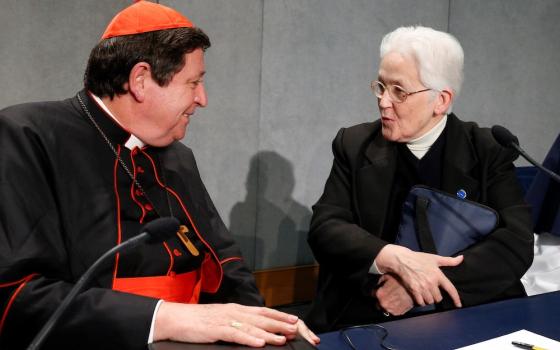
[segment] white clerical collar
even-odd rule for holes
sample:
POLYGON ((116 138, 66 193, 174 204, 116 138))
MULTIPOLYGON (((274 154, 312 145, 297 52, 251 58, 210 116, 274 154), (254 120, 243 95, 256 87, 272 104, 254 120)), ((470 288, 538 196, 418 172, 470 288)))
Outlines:
POLYGON ((443 117, 433 128, 423 135, 415 139, 408 142, 407 146, 412 153, 420 160, 428 151, 433 144, 438 138, 441 134, 445 128, 447 119, 447 115, 444 115, 443 117))
MULTIPOLYGON (((145 143, 134 135, 130 133, 130 136, 124 146, 129 149, 131 150, 135 148, 136 147, 141 148, 145 146, 145 143)), ((111 112, 108 108, 99 97, 91 93, 92 98, 93 98, 98 105, 121 127, 126 130, 126 129, 120 122, 111 112)))

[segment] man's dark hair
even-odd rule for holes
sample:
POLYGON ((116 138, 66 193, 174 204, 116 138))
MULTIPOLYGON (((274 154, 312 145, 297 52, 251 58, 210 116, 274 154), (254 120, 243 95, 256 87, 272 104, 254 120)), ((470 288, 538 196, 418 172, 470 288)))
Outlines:
POLYGON ((183 68, 185 63, 184 55, 190 53, 199 48, 205 50, 211 46, 208 36, 200 29, 188 27, 156 31, 132 35, 114 37, 102 40, 92 50, 88 62, 84 78, 85 88, 100 97, 108 96, 112 99, 116 95, 121 95, 127 93, 123 85, 128 81, 131 68, 139 62, 146 62, 150 65, 153 79, 161 86, 166 86, 171 80, 173 76, 183 68))

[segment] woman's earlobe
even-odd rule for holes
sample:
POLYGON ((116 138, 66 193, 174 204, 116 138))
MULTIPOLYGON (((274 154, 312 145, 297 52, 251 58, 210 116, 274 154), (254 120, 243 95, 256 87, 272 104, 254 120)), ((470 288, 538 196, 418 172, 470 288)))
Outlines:
POLYGON ((454 95, 452 91, 448 90, 442 90, 439 94, 437 104, 435 108, 435 113, 439 115, 444 114, 448 110, 451 105, 453 101, 454 95))

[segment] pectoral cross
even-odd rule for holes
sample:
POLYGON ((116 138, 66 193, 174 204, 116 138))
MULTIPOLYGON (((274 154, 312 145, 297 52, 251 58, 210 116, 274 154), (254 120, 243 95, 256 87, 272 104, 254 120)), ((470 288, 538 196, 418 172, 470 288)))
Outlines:
POLYGON ((189 232, 188 228, 184 225, 180 225, 178 232, 177 230, 177 235, 179 238, 183 243, 187 249, 193 256, 197 256, 200 254, 198 250, 188 237, 188 236, 185 234, 189 232))

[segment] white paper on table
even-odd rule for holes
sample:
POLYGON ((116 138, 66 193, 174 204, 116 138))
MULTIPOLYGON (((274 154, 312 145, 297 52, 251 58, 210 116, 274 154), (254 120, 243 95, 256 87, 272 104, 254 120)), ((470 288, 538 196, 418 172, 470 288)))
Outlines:
POLYGON ((560 350, 560 342, 554 340, 537 334, 526 330, 521 330, 502 336, 468 346, 455 349, 458 350, 494 350, 498 349, 503 350, 522 350, 522 349, 513 345, 511 341, 516 341, 534 345, 549 350, 560 350))
POLYGON ((560 237, 549 233, 544 232, 539 234, 534 234, 534 258, 532 264, 521 279, 521 281, 528 296, 560 290, 560 237))

